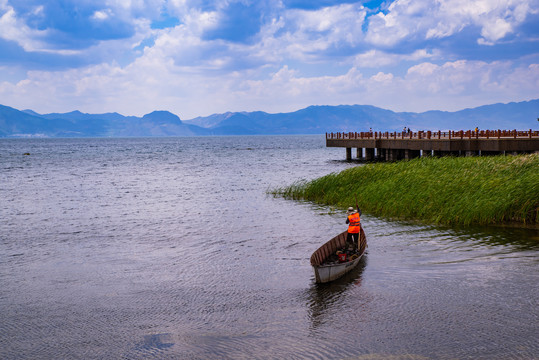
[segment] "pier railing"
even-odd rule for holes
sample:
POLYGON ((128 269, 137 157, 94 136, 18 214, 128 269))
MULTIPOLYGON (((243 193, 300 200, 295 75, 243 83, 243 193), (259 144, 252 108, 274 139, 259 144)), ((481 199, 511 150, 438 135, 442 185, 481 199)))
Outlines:
POLYGON ((373 139, 400 139, 404 140, 408 139, 412 140, 433 139, 491 139, 512 138, 516 139, 521 138, 530 138, 539 137, 539 131, 533 131, 530 129, 526 131, 520 131, 521 130, 483 130, 477 131, 473 130, 445 131, 424 131, 380 132, 373 132, 369 131, 365 132, 348 132, 326 133, 326 139, 337 140, 353 140, 362 139, 366 140, 373 139))

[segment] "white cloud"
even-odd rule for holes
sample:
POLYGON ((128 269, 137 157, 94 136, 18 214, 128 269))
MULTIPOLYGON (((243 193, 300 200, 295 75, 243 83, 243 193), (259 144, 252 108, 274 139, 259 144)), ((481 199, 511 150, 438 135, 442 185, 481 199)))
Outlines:
POLYGON ((408 71, 408 75, 414 76, 417 75, 422 77, 431 75, 440 67, 436 65, 431 63, 420 63, 422 64, 415 65, 411 67, 408 71))
POLYGON ((409 36, 416 33, 423 26, 421 22, 426 20, 419 14, 426 13, 431 1, 426 0, 419 0, 412 2, 409 0, 397 0, 390 5, 387 14, 379 13, 369 18, 369 29, 365 38, 367 42, 385 47, 392 46, 409 36))
POLYGON ((41 39, 48 34, 47 30, 35 30, 30 28, 21 20, 17 16, 13 7, 3 4, 2 4, 0 9, 5 11, 0 18, 0 37, 6 40, 13 41, 17 43, 27 51, 43 50, 46 46, 45 44, 41 39))
POLYGON ((286 50, 289 56, 297 58, 308 58, 313 53, 324 51, 333 46, 339 47, 343 46, 356 46, 363 38, 362 27, 366 13, 365 9, 361 6, 353 4, 346 4, 337 6, 324 8, 317 10, 289 10, 285 12, 280 20, 270 25, 277 31, 284 31, 287 33, 281 36, 274 33, 273 36, 277 36, 286 50), (278 23, 282 28, 274 27, 278 23))
POLYGON ((493 43, 503 38, 507 35, 514 32, 515 28, 525 20, 527 15, 532 12, 533 6, 537 7, 537 2, 532 0, 509 0, 499 1, 482 0, 471 2, 463 0, 453 0, 452 2, 442 3, 441 10, 444 23, 455 22, 466 24, 473 24, 481 27, 481 34, 482 38, 477 39, 481 43, 493 43))
POLYGON ((163 6, 165 6, 167 2, 166 0, 106 0, 105 2, 109 8, 113 9, 115 13, 119 14, 123 17, 131 16, 135 17, 142 16, 149 18, 154 18, 152 17, 158 16, 163 6))
POLYGON ((488 26, 483 27, 481 31, 482 38, 478 39, 479 44, 492 44, 496 41, 504 37, 504 36, 512 31, 512 27, 510 23, 502 19, 495 19, 493 23, 488 26))
POLYGON ((38 5, 40 6, 36 6, 31 12, 34 16, 44 16, 44 6, 42 5, 38 5))
POLYGON ((224 43, 223 41, 206 41, 202 39, 204 31, 213 27, 217 22, 217 14, 213 12, 206 12, 194 11, 184 16, 184 23, 173 28, 155 32, 156 38, 154 45, 150 48, 145 49, 144 56, 136 60, 137 64, 147 62, 153 63, 163 61, 172 61, 180 70, 194 73, 211 70, 218 70, 226 68, 226 64, 231 62, 236 52, 240 51, 241 46, 236 46, 224 43))
POLYGON ((538 2, 534 0, 439 0, 435 1, 429 0, 397 0, 390 5, 388 14, 380 13, 370 18, 370 27, 365 39, 371 43, 383 46, 393 46, 405 39, 414 37, 428 39, 449 37, 469 26, 478 26, 481 30, 477 41, 483 44, 491 44, 514 32, 516 27, 525 21, 526 16, 537 11, 538 2))
POLYGON ((419 49, 410 54, 393 54, 378 50, 370 50, 364 53, 356 55, 353 62, 355 66, 363 68, 378 68, 388 66, 396 65, 404 61, 415 61, 437 57, 439 56, 439 51, 428 51, 425 49, 419 49))
POLYGON ((515 68, 510 62, 453 61, 438 65, 426 62, 411 67, 405 76, 401 77, 389 72, 381 72, 367 79, 358 69, 352 67, 343 75, 305 77, 295 69, 283 66, 277 71, 268 74, 263 69, 232 72, 215 77, 205 72, 194 72, 189 68, 177 67, 172 59, 155 56, 145 56, 124 68, 116 64, 95 66, 59 72, 29 72, 28 78, 16 84, 0 83, 0 96, 7 105, 23 109, 30 108, 40 112, 68 111, 78 109, 82 111, 96 113, 116 111, 126 115, 142 115, 158 108, 172 111, 184 119, 230 111, 256 111, 281 112, 292 111, 314 104, 369 104, 399 111, 454 110, 497 102, 519 101, 539 97, 539 64, 534 64, 515 68))
POLYGON ((381 72, 380 72, 375 75, 371 77, 371 81, 372 80, 378 83, 384 82, 386 83, 390 83, 393 79, 394 78, 393 74, 388 73, 388 74, 381 72))
POLYGON ((92 16, 92 18, 96 20, 101 21, 108 19, 111 16, 112 12, 110 9, 106 9, 106 10, 97 11, 96 10, 92 16))
POLYGON ((480 61, 469 61, 462 60, 439 65, 424 63, 411 67, 403 80, 407 90, 412 91, 418 99, 424 98, 423 103, 428 99, 436 99, 436 103, 444 101, 453 108, 456 106, 463 107, 467 104, 475 106, 488 103, 513 101, 517 99, 529 99, 539 97, 539 75, 536 64, 528 66, 514 68, 510 62, 496 62, 488 63, 480 61))

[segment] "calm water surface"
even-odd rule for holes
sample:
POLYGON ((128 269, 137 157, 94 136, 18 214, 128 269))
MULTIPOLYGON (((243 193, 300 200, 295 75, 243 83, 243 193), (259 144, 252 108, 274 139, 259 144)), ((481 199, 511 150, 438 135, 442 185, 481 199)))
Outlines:
POLYGON ((511 228, 443 228, 384 220, 364 214, 362 221, 370 246, 358 269, 330 285, 316 285, 309 261, 311 253, 326 240, 346 229, 343 211, 267 196, 266 190, 353 167, 344 161, 344 149, 325 149, 323 136, 279 136, 145 139, 82 139, 22 140, 0 139, 0 359, 459 359, 539 359, 539 255, 539 231, 511 228))

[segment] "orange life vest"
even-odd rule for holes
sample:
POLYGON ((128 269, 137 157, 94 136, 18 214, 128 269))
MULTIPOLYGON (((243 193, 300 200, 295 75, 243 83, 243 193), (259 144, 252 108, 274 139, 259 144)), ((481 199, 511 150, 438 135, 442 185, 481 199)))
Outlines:
POLYGON ((348 216, 349 223, 348 232, 349 233, 359 233, 360 231, 360 217, 359 213, 356 212, 348 216))

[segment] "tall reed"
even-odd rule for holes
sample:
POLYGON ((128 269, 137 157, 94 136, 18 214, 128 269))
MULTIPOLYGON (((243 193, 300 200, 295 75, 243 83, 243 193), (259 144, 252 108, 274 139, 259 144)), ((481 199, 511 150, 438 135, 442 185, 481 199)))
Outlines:
POLYGON ((539 154, 513 156, 420 158, 414 160, 389 163, 373 163, 348 169, 339 173, 335 173, 307 182, 298 182, 286 187, 272 190, 273 195, 294 199, 303 199, 343 208, 354 206, 356 197, 362 210, 375 215, 395 218, 414 219, 436 224, 488 224, 510 222, 518 222, 526 224, 539 224, 539 154))

